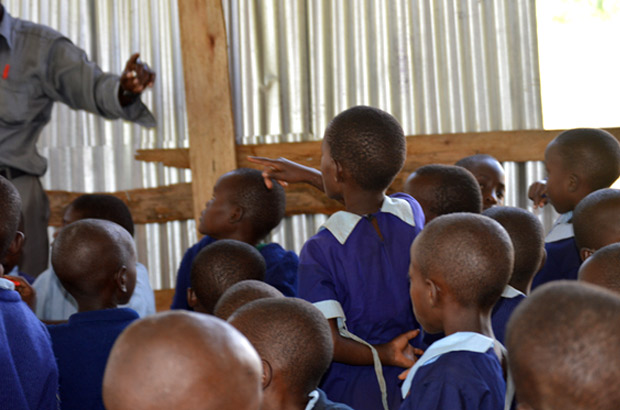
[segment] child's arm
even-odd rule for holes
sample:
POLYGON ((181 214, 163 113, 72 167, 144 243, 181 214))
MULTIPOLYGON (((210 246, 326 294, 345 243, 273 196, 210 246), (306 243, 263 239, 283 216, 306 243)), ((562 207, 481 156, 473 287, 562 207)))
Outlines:
POLYGON ((324 192, 322 175, 319 170, 296 163, 284 158, 273 159, 262 157, 257 157, 249 156, 248 161, 264 166, 263 175, 265 179, 265 184, 268 188, 272 189, 272 178, 278 181, 281 185, 286 186, 290 183, 307 183, 324 192))
POLYGON ((3 275, 2 277, 14 283, 15 289, 20 295, 22 299, 30 308, 34 313, 36 305, 36 292, 32 286, 22 277, 16 276, 3 275))
POLYGON ((547 184, 546 180, 541 180, 533 183, 529 188, 528 192, 528 196, 534 203, 534 209, 541 208, 548 203, 548 199, 546 194, 547 190, 547 184))

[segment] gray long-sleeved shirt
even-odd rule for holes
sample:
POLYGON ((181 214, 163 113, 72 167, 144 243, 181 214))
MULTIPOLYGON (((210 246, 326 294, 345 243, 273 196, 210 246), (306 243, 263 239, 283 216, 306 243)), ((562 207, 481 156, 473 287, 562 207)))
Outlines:
POLYGON ((156 125, 155 119, 144 104, 138 100, 129 106, 121 107, 118 98, 119 76, 105 73, 94 63, 89 61, 84 51, 74 45, 70 40, 51 28, 12 17, 5 11, 0 26, 0 166, 10 166, 35 175, 44 175, 48 162, 37 152, 36 143, 43 128, 50 120, 53 103, 59 100, 74 109, 82 109, 112 119, 121 118, 151 127, 156 125))

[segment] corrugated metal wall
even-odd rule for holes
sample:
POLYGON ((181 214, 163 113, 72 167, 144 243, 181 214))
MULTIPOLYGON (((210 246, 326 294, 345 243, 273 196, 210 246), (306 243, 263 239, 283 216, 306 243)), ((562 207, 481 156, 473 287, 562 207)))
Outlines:
MULTIPOLYGON (((345 1, 321 0, 232 0, 223 2, 227 23, 237 143, 245 144, 320 139, 327 122, 337 113, 355 104, 375 105, 394 114, 402 123, 407 134, 440 133, 542 128, 534 0, 367 0, 345 1)), ((134 51, 141 51, 143 59, 150 63, 159 76, 155 86, 144 98, 158 119, 158 129, 150 131, 128 123, 106 121, 57 104, 52 122, 46 128, 38 147, 51 163, 43 184, 48 188, 91 192, 150 187, 191 180, 190 172, 132 160, 135 149, 187 147, 184 90, 177 5, 175 0, 3 0, 10 14, 51 26, 68 36, 105 70, 121 73, 125 59, 134 51)), ((182 253, 195 239, 193 221, 138 226, 136 237, 140 260, 147 264, 154 288, 171 288, 182 253)), ((273 233, 273 239, 296 251, 325 219, 324 215, 290 217, 273 233)), ((543 175, 541 165, 506 164, 508 183, 507 204, 525 206, 524 186, 543 175)))

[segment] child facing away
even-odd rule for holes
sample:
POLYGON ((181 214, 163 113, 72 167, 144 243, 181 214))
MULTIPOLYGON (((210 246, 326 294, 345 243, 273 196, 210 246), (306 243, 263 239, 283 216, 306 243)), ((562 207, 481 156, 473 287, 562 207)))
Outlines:
POLYGON ((405 183, 403 191, 417 200, 421 206, 424 212, 426 223, 439 216, 451 213, 462 212, 480 213, 482 209, 482 197, 479 184, 471 172, 462 167, 437 164, 431 164, 419 168, 409 176, 405 183))
POLYGON ((218 301, 214 309, 214 315, 226 321, 237 309, 246 304, 258 299, 284 297, 283 294, 272 286, 267 284, 262 281, 252 280, 245 280, 235 284, 225 291, 218 301))
MULTIPOLYGON (((58 410, 58 371, 48 331, 21 298, 19 293, 15 291, 15 284, 10 280, 3 277, 0 280, 0 372, 2 379, 0 386, 0 402, 3 408, 21 410, 37 409, 48 410, 58 410)), ((23 238, 17 231, 21 209, 21 199, 15 187, 5 177, 0 177, 0 259, 10 251, 16 251, 18 244, 23 238)))
POLYGON ((483 211, 497 205, 503 205, 505 193, 505 172, 498 160, 491 156, 486 154, 477 154, 460 159, 455 165, 462 167, 470 171, 478 181, 483 200, 483 211))
POLYGON ((307 301, 295 298, 267 298, 253 301, 239 308, 227 321, 245 335, 256 349, 263 363, 263 388, 264 394, 262 410, 352 410, 349 406, 332 402, 317 386, 330 364, 333 351, 333 344, 330 329, 327 321, 319 310, 307 301))
POLYGON ((525 210, 513 207, 494 207, 486 210, 482 214, 498 222, 508 233, 512 242, 515 256, 512 274, 509 282, 492 311, 492 323, 494 335, 499 342, 503 344, 507 322, 514 310, 530 292, 531 284, 534 276, 544 265, 546 254, 544 246, 544 234, 542 225, 536 216, 525 210))
POLYGON ((55 239, 52 249, 52 265, 64 288, 74 297, 78 304, 78 313, 73 314, 65 324, 48 325, 59 370, 60 398, 62 409, 104 409, 101 393, 103 376, 109 353, 116 338, 131 322, 139 318, 138 314, 130 308, 116 308, 120 304, 127 303, 134 289, 136 280, 136 258, 133 239, 127 230, 112 222, 95 219, 84 219, 66 226, 55 239))
MULTIPOLYGON (((126 204, 118 198, 111 195, 99 194, 85 194, 75 199, 65 210, 62 223, 63 228, 76 221, 84 219, 99 219, 113 222, 123 227, 133 236, 134 232, 134 225, 131 213, 126 204)), ((76 301, 62 285, 52 266, 51 266, 38 276, 33 285, 37 293, 36 307, 35 312, 40 319, 47 322, 54 322, 65 321, 79 309, 76 301)), ((129 302, 121 307, 128 307, 134 310, 142 317, 155 313, 155 304, 154 293, 149 281, 149 275, 145 266, 138 262, 136 266, 137 277, 136 286, 129 302)))
POLYGON ((190 286, 191 267, 193 260, 201 249, 219 239, 235 239, 256 247, 266 261, 265 282, 275 287, 287 296, 297 296, 297 278, 298 256, 293 252, 284 250, 278 243, 259 244, 281 221, 285 213, 285 195, 282 187, 276 186, 272 189, 267 189, 260 171, 246 168, 242 168, 222 175, 218 180, 213 190, 213 197, 207 204, 201 215, 198 229, 201 234, 205 235, 200 241, 186 251, 177 274, 176 289, 171 309, 190 309, 187 300, 187 290, 190 286))
POLYGON ((613 243, 598 250, 584 261, 580 268, 578 275, 579 281, 587 282, 596 285, 600 286, 620 294, 620 243, 613 243))
POLYGON ((517 401, 521 409, 611 410, 620 408, 620 390, 617 383, 620 378, 620 356, 617 351, 620 343, 620 296, 602 288, 574 281, 557 281, 542 286, 517 308, 508 325, 507 336, 508 359, 515 384, 517 401))
POLYGON ((562 132, 554 140, 549 143, 545 151, 545 165, 548 177, 545 181, 539 181, 531 185, 527 196, 534 201, 534 207, 544 206, 548 201, 560 215, 545 239, 546 243, 547 260, 544 267, 534 278, 532 289, 549 281, 563 279, 576 280, 581 260, 574 238, 572 219, 573 211, 579 202, 591 192, 608 187, 620 176, 620 145, 614 136, 603 130, 598 129, 580 128, 562 132))
POLYGON ((401 409, 499 409, 504 408, 506 389, 500 358, 502 357, 501 347, 494 338, 490 317, 493 306, 500 297, 509 280, 514 260, 514 252, 510 238, 502 226, 488 217, 473 214, 457 213, 437 218, 427 225, 411 246, 410 291, 415 315, 425 331, 432 333, 443 332, 446 336, 432 344, 409 371, 402 386, 403 402, 401 409))
POLYGON ((103 398, 107 410, 127 410, 142 409, 159 410, 182 409, 224 410, 257 410, 261 408, 262 394, 261 376, 262 372, 261 361, 256 351, 242 334, 229 324, 215 317, 194 312, 170 311, 157 314, 135 322, 122 333, 114 345, 108 361, 103 382, 103 398))
POLYGON ((228 239, 223 239, 212 243, 200 251, 193 261, 191 271, 191 286, 186 294, 189 306, 198 312, 213 314, 215 305, 226 290, 238 282, 249 279, 260 280, 264 279, 266 267, 264 259, 256 248, 244 242, 228 239))
POLYGON ((620 242, 620 190, 607 188, 592 192, 583 199, 580 202, 575 209, 573 218, 574 236, 581 260, 584 261, 595 252, 602 247, 615 243, 620 242))
POLYGON ((399 122, 388 113, 372 107, 358 106, 346 110, 335 117, 326 128, 322 144, 321 172, 283 159, 252 158, 254 162, 265 166, 264 176, 287 182, 307 182, 324 191, 330 198, 343 201, 345 209, 332 215, 318 232, 306 242, 300 254, 299 273, 299 295, 319 308, 329 321, 334 341, 333 363, 323 379, 321 386, 331 400, 344 403, 357 410, 376 410, 382 408, 398 408, 402 400, 399 393, 398 374, 414 363, 411 341, 416 348, 422 347, 422 337, 419 332, 407 290, 409 257, 408 248, 423 227, 424 217, 421 207, 411 196, 404 194, 385 195, 387 189, 404 164, 406 153, 406 140, 399 122), (407 354, 402 353, 407 345, 407 354))

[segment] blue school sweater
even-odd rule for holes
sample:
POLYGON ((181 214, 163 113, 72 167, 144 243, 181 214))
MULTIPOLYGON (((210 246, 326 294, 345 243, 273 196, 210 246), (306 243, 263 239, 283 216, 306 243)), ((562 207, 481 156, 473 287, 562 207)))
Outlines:
POLYGON ((41 409, 48 410, 57 409, 58 405, 57 395, 58 389, 58 372, 51 345, 49 333, 45 327, 22 300, 16 291, 0 288, 0 407, 4 409, 18 410, 41 409))
POLYGON ((491 319, 493 331, 496 338, 500 343, 504 344, 506 328, 508 321, 514 310, 518 306, 520 302, 524 300, 526 296, 521 292, 508 285, 507 286, 502 295, 494 307, 492 313, 491 319))
POLYGON ((129 308, 117 308, 93 311, 80 312, 71 316, 66 324, 48 326, 52 341, 52 346, 58 362, 61 406, 62 410, 104 409, 102 398, 102 382, 107 360, 113 345, 120 333, 130 324, 139 317, 135 311, 129 308))
MULTIPOLYGON (((294 252, 285 250, 278 243, 271 243, 264 245, 258 245, 257 248, 265 260, 266 264, 265 282, 273 286, 282 292, 286 296, 297 296, 297 270, 299 261, 297 256, 294 252)), ((187 290, 191 285, 191 266, 194 259, 201 250, 217 240, 206 235, 201 240, 186 251, 179 268, 177 275, 177 280, 175 293, 171 309, 180 309, 191 310, 187 302, 187 290)))

